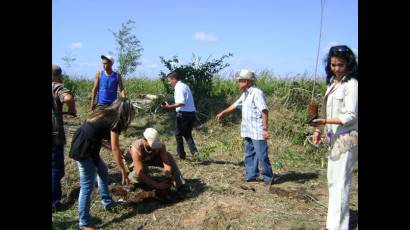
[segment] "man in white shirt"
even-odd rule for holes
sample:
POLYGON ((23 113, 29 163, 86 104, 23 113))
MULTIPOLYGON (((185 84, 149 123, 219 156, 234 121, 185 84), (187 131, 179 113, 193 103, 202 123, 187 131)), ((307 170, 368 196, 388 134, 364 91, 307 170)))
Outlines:
POLYGON ((170 110, 171 109, 175 109, 176 113, 176 131, 177 153, 180 159, 185 159, 186 155, 184 148, 183 141, 183 136, 187 143, 191 153, 193 156, 197 151, 197 149, 193 139, 192 134, 193 125, 196 119, 195 112, 196 112, 194 100, 190 89, 188 85, 180 81, 177 74, 174 71, 167 76, 168 83, 174 88, 174 96, 175 104, 168 104, 168 102, 161 103, 161 108, 170 110))

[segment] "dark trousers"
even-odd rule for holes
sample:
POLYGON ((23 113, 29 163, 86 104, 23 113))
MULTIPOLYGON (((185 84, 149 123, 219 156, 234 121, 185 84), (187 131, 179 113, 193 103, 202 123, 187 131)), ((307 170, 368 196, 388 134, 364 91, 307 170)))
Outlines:
POLYGON ((64 145, 52 145, 51 149, 52 153, 52 206, 56 205, 56 204, 60 203, 61 198, 62 194, 61 188, 61 184, 60 182, 63 177, 65 173, 64 164, 64 145))
POLYGON ((177 152, 179 156, 184 157, 186 154, 184 150, 183 140, 183 136, 184 138, 187 143, 191 153, 193 156, 197 151, 197 150, 196 146, 192 137, 192 133, 193 125, 195 121, 196 117, 195 116, 195 112, 177 112, 176 117, 176 134, 177 152))

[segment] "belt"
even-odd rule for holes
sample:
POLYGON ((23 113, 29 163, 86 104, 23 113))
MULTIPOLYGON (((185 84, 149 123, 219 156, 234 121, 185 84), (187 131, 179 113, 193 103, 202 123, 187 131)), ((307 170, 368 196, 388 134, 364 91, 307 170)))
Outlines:
POLYGON ((178 111, 177 113, 191 114, 194 114, 196 112, 194 111, 178 111))

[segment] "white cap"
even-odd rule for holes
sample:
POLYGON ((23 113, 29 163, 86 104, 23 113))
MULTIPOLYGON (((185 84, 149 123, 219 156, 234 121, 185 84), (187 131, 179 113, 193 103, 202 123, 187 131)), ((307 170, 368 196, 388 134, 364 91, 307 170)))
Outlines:
POLYGON ((101 59, 106 59, 110 61, 111 61, 112 64, 114 64, 114 58, 110 55, 101 55, 101 59))
POLYGON ((241 69, 237 78, 237 80, 249 80, 254 81, 256 80, 255 73, 252 71, 246 69, 242 69, 242 71, 241 69))
POLYGON ((153 128, 148 128, 144 131, 143 135, 147 141, 149 145, 152 149, 159 149, 163 146, 162 145, 159 135, 158 131, 153 128))

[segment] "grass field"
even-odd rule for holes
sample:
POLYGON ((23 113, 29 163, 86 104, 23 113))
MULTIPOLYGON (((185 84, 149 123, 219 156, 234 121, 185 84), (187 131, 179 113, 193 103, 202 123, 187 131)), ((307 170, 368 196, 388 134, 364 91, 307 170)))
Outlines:
MULTIPOLYGON (((241 94, 235 82, 216 78, 214 82, 213 97, 202 99, 196 102, 202 124, 200 128, 193 130, 193 136, 200 154, 185 161, 176 160, 191 191, 183 196, 182 200, 165 202, 150 198, 137 202, 130 202, 112 212, 103 211, 96 188, 93 194, 90 213, 99 229, 323 229, 326 219, 328 197, 326 177, 327 157, 326 145, 315 147, 306 142, 306 137, 311 134, 311 129, 306 123, 307 116, 306 108, 311 97, 312 81, 304 79, 277 79, 266 73, 259 78, 257 85, 266 93, 269 109, 269 157, 275 174, 281 179, 279 183, 266 188, 262 182, 245 183, 241 181, 245 172, 243 161, 243 141, 240 135, 240 112, 235 113, 225 118, 221 125, 215 123, 214 118, 217 113, 233 102, 241 94), (255 190, 244 190, 241 185, 251 187, 255 190)), ((88 98, 91 92, 92 80, 65 80, 66 87, 72 89, 77 96, 77 109, 79 114, 77 118, 64 117, 67 139, 65 165, 66 174, 62 180, 63 198, 62 202, 68 204, 66 210, 52 214, 52 229, 78 229, 78 207, 79 179, 78 170, 74 160, 67 158, 73 132, 87 118, 88 98)), ((125 148, 134 140, 141 137, 144 129, 148 127, 155 127, 161 134, 161 138, 167 145, 168 151, 175 153, 176 147, 174 135, 174 113, 160 110, 158 104, 152 103, 141 109, 127 132, 120 137, 121 148, 125 148)), ((126 94, 133 100, 137 100, 140 94, 158 94, 163 98, 172 99, 172 95, 164 95, 162 83, 158 80, 142 79, 131 79, 125 81, 126 94)), ((111 189, 117 187, 121 177, 110 151, 103 149, 101 155, 109 169, 111 189)), ((356 166, 352 187, 350 204, 351 216, 355 220, 358 211, 357 184, 358 170, 356 166)), ((315 98, 320 101, 325 89, 325 83, 321 82, 317 85, 315 98)), ((115 200, 123 197, 113 195, 115 200)))

